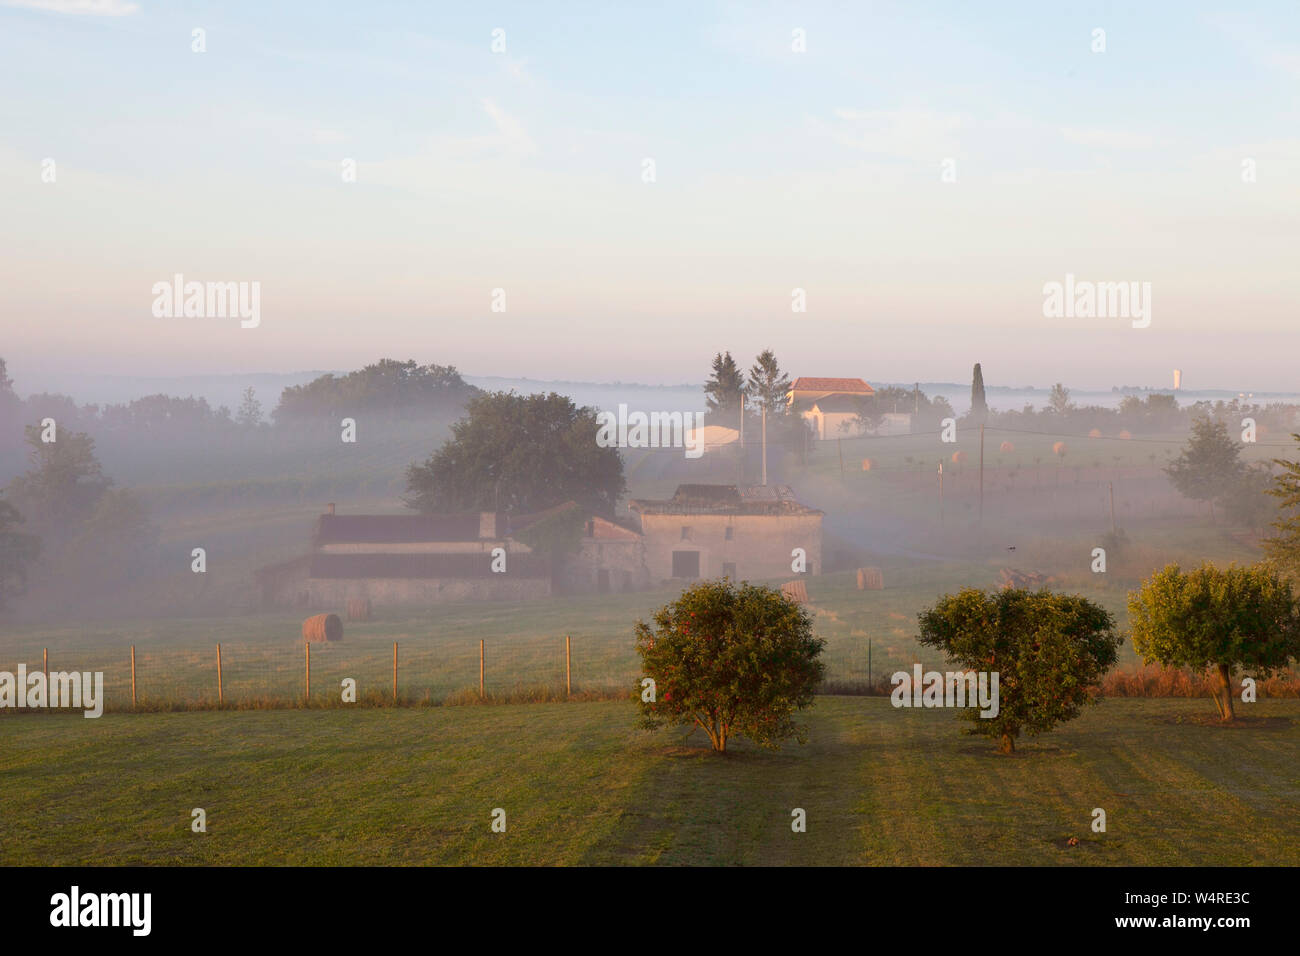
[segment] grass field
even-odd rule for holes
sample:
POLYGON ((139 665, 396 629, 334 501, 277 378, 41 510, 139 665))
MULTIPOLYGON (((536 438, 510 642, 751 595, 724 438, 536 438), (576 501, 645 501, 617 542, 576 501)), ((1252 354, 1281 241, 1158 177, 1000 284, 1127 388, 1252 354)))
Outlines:
POLYGON ((0 864, 789 864, 1251 865, 1300 863, 1300 701, 1264 701, 1251 708, 1252 725, 1230 730, 1198 723, 1213 707, 1205 700, 1108 700, 1048 736, 1024 742, 1015 757, 997 757, 986 740, 963 736, 951 712, 896 710, 884 698, 822 697, 806 715, 810 741, 773 754, 739 744, 733 754, 714 756, 699 733, 637 730, 633 705, 619 702, 450 708, 109 714, 94 722, 58 713, 0 719, 0 771, 6 796, 0 806, 0 864), (190 832, 191 809, 206 810, 208 833, 190 832), (791 809, 807 811, 807 833, 791 832, 791 809), (1096 806, 1108 812, 1107 833, 1089 829, 1096 806), (507 832, 491 832, 491 812, 506 810, 507 832))
MULTIPOLYGON (((399 695, 406 700, 439 702, 478 686, 479 640, 485 641, 487 691, 498 696, 528 696, 543 689, 562 690, 565 676, 564 637, 571 636, 574 692, 603 694, 632 689, 640 678, 632 625, 678 595, 679 589, 624 594, 560 596, 518 604, 446 604, 418 611, 383 611, 375 621, 345 624, 345 640, 339 644, 314 646, 312 652, 312 701, 337 701, 342 678, 355 678, 360 695, 391 695, 393 642, 399 643, 399 695)), ((306 679, 300 613, 273 612, 217 617, 8 628, 0 638, 0 670, 39 669, 44 648, 49 650, 51 669, 104 671, 108 708, 121 710, 130 704, 130 646, 137 647, 137 697, 143 703, 216 703, 216 643, 222 643, 224 701, 237 705, 269 700, 298 701, 304 697, 306 679)), ((887 587, 881 591, 857 591, 852 573, 821 575, 807 581, 816 630, 826 641, 828 690, 852 690, 919 661, 928 667, 943 664, 942 656, 915 641, 916 613, 965 584, 995 585, 997 562, 929 561, 896 557, 881 559, 887 587)), ((1124 582, 1083 571, 1067 585, 1110 609, 1122 630, 1127 625, 1124 582)), ((1137 664, 1130 644, 1121 646, 1121 667, 1137 664)), ((1177 552, 1173 539, 1161 545, 1166 553, 1177 552)), ((1087 556, 1087 540, 1074 549, 1087 556)))

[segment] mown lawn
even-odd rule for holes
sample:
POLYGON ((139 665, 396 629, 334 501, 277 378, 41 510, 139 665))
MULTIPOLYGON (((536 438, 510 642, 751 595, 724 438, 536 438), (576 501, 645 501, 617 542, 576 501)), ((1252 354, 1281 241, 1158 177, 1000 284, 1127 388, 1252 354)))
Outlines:
POLYGON ((1300 700, 1262 701, 1246 710, 1263 721, 1232 731, 1194 722, 1214 710, 1208 700, 1109 700, 1049 736, 1023 742, 1017 756, 998 757, 985 740, 964 737, 951 712, 896 710, 883 698, 822 697, 807 715, 810 742, 770 754, 741 745, 725 758, 712 755, 699 734, 639 731, 629 702, 427 708, 109 714, 96 721, 58 713, 0 717, 0 864, 795 864, 1239 865, 1300 863, 1300 700), (1092 834, 1089 825, 1096 806, 1108 814, 1108 833, 1092 834), (208 833, 189 830, 193 807, 207 810, 208 833), (491 833, 491 812, 499 806, 507 813, 507 833, 491 833), (791 832, 791 809, 807 810, 807 833, 791 832))

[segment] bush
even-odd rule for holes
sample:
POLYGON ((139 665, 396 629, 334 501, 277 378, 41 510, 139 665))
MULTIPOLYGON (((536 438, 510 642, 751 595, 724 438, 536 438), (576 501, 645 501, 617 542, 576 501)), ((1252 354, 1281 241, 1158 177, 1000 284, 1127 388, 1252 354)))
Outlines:
POLYGON ((1300 656, 1300 607, 1289 582, 1270 567, 1261 565, 1220 569, 1207 563, 1185 574, 1177 564, 1170 564, 1150 578, 1139 591, 1131 592, 1128 603, 1134 646, 1146 663, 1158 662, 1166 667, 1185 666, 1200 671, 1214 667, 1219 675, 1213 698, 1224 722, 1234 721, 1232 673, 1235 668, 1247 669, 1262 679, 1286 668, 1291 660, 1300 656))
POLYGON ((764 747, 773 749, 790 736, 805 742, 804 730, 793 722, 794 713, 809 706, 826 669, 819 657, 826 642, 813 636, 810 616, 804 608, 774 589, 743 583, 737 586, 725 580, 698 583, 655 614, 653 628, 642 621, 636 623, 637 646, 645 676, 654 681, 653 687, 643 685, 641 696, 642 725, 650 730, 666 725, 694 724, 705 730, 715 751, 724 753, 730 737, 743 736, 764 747))
POLYGON ((963 710, 963 716, 975 722, 969 733, 999 737, 1001 752, 1014 752, 1014 741, 1022 731, 1035 736, 1079 715, 1082 706, 1098 700, 1101 677, 1117 662, 1117 650, 1122 640, 1114 631, 1115 621, 1108 611, 1081 596, 1013 588, 987 593, 968 587, 955 595, 949 595, 919 615, 921 644, 942 649, 950 660, 969 670, 999 673, 999 709, 996 717, 984 718, 974 709, 963 710))

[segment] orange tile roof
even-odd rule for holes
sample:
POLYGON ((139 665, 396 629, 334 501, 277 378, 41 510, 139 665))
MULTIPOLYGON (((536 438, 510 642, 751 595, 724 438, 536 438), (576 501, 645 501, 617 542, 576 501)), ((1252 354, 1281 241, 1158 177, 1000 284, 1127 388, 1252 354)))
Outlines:
POLYGON ((791 387, 791 391, 817 391, 863 393, 869 394, 874 392, 873 388, 863 380, 859 378, 800 377, 795 380, 791 387))

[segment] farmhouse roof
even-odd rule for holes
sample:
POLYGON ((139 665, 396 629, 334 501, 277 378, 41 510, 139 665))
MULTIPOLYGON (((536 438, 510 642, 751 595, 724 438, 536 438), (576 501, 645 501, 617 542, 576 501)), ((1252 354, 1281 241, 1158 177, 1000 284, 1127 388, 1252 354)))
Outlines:
POLYGON ((314 542, 316 546, 334 543, 405 543, 443 541, 480 541, 481 516, 478 512, 469 514, 417 515, 323 515, 319 517, 314 542))
POLYGON ((679 486, 673 497, 667 500, 633 499, 629 506, 640 514, 665 515, 715 514, 722 515, 813 515, 823 513, 798 502, 788 486, 751 487, 741 491, 734 485, 708 485, 693 484, 679 486))
POLYGON ((791 391, 806 391, 839 392, 861 394, 871 394, 875 391, 870 385, 860 378, 800 377, 795 379, 791 387, 791 391))
MULTIPOLYGON (((311 556, 309 577, 327 579, 377 578, 403 579, 465 579, 488 578, 492 576, 492 554, 485 552, 440 554, 418 553, 373 553, 315 554, 311 556)), ((511 553, 508 558, 511 578, 546 578, 551 574, 546 556, 530 553, 511 553)))

